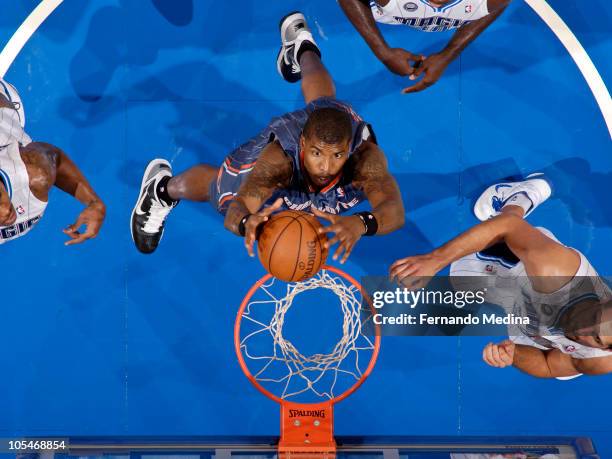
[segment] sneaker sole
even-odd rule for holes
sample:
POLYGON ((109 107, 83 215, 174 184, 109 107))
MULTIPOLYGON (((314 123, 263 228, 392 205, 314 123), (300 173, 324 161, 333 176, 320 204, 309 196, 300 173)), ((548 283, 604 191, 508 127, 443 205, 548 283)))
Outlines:
POLYGON ((287 14, 280 19, 279 24, 279 29, 281 33, 281 37, 282 39, 286 30, 286 26, 283 26, 284 22, 291 17, 295 15, 296 16, 301 16, 301 20, 302 18, 306 23, 305 17, 303 13, 299 11, 294 11, 287 14))
POLYGON ((134 214, 135 214, 143 192, 147 178, 150 174, 154 167, 158 166, 159 164, 163 164, 168 166, 171 171, 172 169, 170 164, 167 160, 161 159, 155 159, 150 162, 144 172, 143 177, 141 181, 140 191, 136 203, 133 208, 131 215, 130 222, 130 231, 133 242, 135 242, 133 231, 133 226, 134 214))

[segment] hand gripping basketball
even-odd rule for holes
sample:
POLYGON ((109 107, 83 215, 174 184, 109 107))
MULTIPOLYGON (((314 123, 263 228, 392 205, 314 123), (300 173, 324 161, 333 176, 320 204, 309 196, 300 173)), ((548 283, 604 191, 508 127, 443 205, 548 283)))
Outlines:
POLYGON ((363 235, 365 231, 364 225, 362 221, 358 216, 354 215, 344 217, 323 212, 317 209, 314 206, 310 208, 316 216, 324 219, 330 222, 330 225, 319 229, 319 234, 328 233, 335 233, 334 237, 325 243, 325 248, 329 248, 338 241, 339 245, 333 256, 333 261, 341 257, 340 263, 345 263, 352 251, 355 245, 363 235))
POLYGON ((269 220, 270 215, 280 208, 283 202, 282 198, 278 198, 271 206, 267 207, 252 215, 248 218, 245 224, 245 246, 250 257, 254 257, 254 249, 253 251, 254 244, 257 238, 258 227, 269 220))
POLYGON ((286 210, 273 214, 258 232, 258 245, 257 250, 261 263, 266 270, 275 277, 286 282, 303 282, 315 275, 325 263, 328 251, 325 247, 328 238, 317 230, 323 227, 314 215, 302 211, 286 210))

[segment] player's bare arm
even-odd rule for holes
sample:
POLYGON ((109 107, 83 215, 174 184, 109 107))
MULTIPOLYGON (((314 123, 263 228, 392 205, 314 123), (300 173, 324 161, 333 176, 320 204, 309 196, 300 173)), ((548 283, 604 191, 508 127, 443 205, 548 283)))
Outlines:
POLYGON ((404 89, 402 93, 411 93, 421 91, 435 84, 442 75, 448 65, 473 41, 502 14, 509 4, 511 0, 488 0, 488 6, 489 14, 479 19, 462 26, 457 30, 445 48, 438 53, 433 54, 425 58, 422 63, 409 78, 416 79, 423 75, 422 79, 413 85, 404 89))
POLYGON ((104 220, 106 212, 105 206, 80 170, 62 150, 52 145, 40 142, 33 142, 21 148, 21 155, 30 178, 30 188, 35 197, 43 201, 47 201, 50 188, 54 185, 72 196, 85 206, 84 210, 80 213, 76 221, 63 230, 71 239, 65 245, 71 245, 80 243, 97 236, 104 220), (81 233, 79 229, 84 225, 87 228, 81 233))
POLYGON ((328 214, 313 208, 314 214, 327 220, 332 224, 321 230, 328 233, 334 233, 334 237, 327 242, 325 246, 329 247, 337 243, 339 244, 333 256, 334 260, 340 258, 341 264, 345 262, 360 238, 365 235, 383 235, 395 231, 403 226, 405 219, 405 212, 399 188, 395 180, 388 170, 386 158, 378 146, 371 142, 365 142, 349 161, 353 163, 353 184, 358 188, 362 189, 372 207, 372 211, 348 216, 341 216, 328 214))
POLYGON ((365 142, 363 148, 355 154, 355 167, 354 184, 363 190, 372 207, 372 212, 378 223, 377 234, 384 235, 403 227, 405 219, 405 212, 403 202, 397 182, 389 172, 385 155, 377 145, 371 142, 365 142))
POLYGON ((375 21, 370 8, 366 0, 339 0, 339 3, 346 15, 353 25, 364 39, 372 51, 377 57, 390 71, 399 75, 412 75, 415 69, 411 63, 415 63, 420 61, 425 57, 421 55, 416 55, 402 48, 390 48, 386 42, 375 21))
POLYGON ((279 208, 282 202, 277 202, 265 209, 260 209, 263 205, 273 194, 275 190, 284 188, 288 185, 291 178, 292 170, 291 160, 287 157, 278 142, 272 142, 262 152, 248 178, 243 184, 228 209, 225 219, 225 227, 236 235, 245 236, 245 245, 250 255, 253 256, 253 245, 256 239, 257 229, 261 224, 268 220, 270 214, 279 208))
MULTIPOLYGON (((390 276, 400 282, 409 277, 430 277, 451 263, 467 255, 481 251, 498 242, 505 242, 516 256, 522 261, 535 289, 542 292, 551 292, 556 290, 575 274, 579 266, 580 260, 577 253, 549 238, 521 218, 523 210, 515 206, 509 206, 498 216, 474 226, 442 246, 427 254, 408 257, 395 261, 390 270, 390 276)), ((413 282, 421 282, 420 278, 413 282)))
POLYGON ((612 357, 602 357, 583 359, 577 359, 556 349, 546 351, 530 346, 516 344, 509 340, 497 344, 489 343, 483 350, 483 360, 492 367, 501 368, 512 366, 532 376, 543 378, 566 377, 580 374, 595 375, 602 375, 612 372, 612 357))

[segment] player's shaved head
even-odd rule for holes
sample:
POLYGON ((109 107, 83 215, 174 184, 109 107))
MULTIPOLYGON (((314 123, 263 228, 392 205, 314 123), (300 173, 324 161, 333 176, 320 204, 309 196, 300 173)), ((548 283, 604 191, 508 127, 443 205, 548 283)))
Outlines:
POLYGON ((612 300, 602 302, 590 300, 585 300, 575 305, 567 311, 560 317, 559 324, 567 337, 582 344, 592 347, 612 350, 612 300))
POLYGON ((324 143, 332 145, 344 143, 351 140, 352 132, 351 120, 349 114, 343 111, 328 107, 314 110, 309 116, 303 130, 303 134, 306 139, 317 139, 324 143))

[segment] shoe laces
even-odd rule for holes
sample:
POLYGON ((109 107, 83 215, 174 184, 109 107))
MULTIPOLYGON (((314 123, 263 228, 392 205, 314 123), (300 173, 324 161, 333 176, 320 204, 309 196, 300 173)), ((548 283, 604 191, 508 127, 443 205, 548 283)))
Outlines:
POLYGON ((174 206, 165 204, 161 201, 157 199, 153 199, 149 211, 149 215, 142 229, 145 232, 152 234, 159 232, 165 221, 168 215, 174 206))

